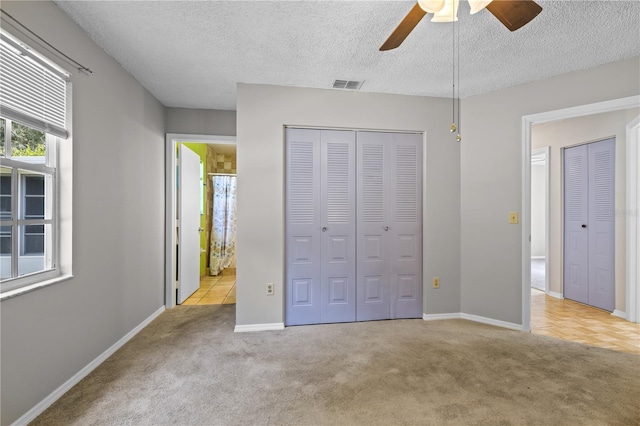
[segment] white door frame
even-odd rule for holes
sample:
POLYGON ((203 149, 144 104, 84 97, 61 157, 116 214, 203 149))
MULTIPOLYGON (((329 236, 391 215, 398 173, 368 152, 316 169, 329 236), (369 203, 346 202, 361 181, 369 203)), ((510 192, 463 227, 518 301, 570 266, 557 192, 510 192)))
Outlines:
POLYGON ((531 251, 530 239, 531 227, 531 137, 533 124, 548 122, 563 119, 579 117, 627 109, 640 106, 640 95, 628 97, 563 109, 528 115, 522 117, 521 188, 522 198, 521 202, 522 208, 521 220, 522 224, 522 247, 521 251, 522 273, 521 279, 522 289, 522 330, 530 332, 531 267, 530 263, 531 251))
POLYGON ((550 146, 546 146, 532 151, 531 156, 535 155, 544 154, 545 162, 544 176, 545 178, 544 186, 545 190, 545 229, 544 233, 545 237, 545 293, 549 293, 549 269, 550 265, 549 252, 550 247, 549 246, 550 233, 549 229, 550 213, 550 146))
POLYGON ((175 278, 176 274, 176 236, 175 232, 177 219, 176 210, 177 206, 176 193, 176 157, 177 143, 181 142, 210 144, 214 143, 219 144, 236 144, 236 136, 201 135, 187 134, 167 133, 165 139, 165 250, 165 309, 173 308, 176 304, 176 282, 175 278))
POLYGON ((626 156, 627 162, 626 213, 627 241, 626 250, 627 254, 626 275, 626 319, 631 322, 640 322, 640 291, 638 287, 640 280, 640 158, 640 115, 626 125, 626 156))

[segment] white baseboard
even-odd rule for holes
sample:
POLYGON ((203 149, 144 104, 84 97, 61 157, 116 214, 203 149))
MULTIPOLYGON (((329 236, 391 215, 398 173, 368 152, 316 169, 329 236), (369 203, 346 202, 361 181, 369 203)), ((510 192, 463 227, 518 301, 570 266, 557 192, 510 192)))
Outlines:
POLYGON ((462 313, 447 313, 445 314, 423 314, 423 320, 427 321, 436 320, 459 319, 463 319, 486 324, 501 327, 520 331, 524 330, 523 326, 519 324, 511 323, 493 319, 470 314, 462 313))
POLYGON ((611 315, 621 318, 626 320, 627 318, 626 312, 618 310, 614 310, 611 315))
POLYGON ((477 322, 495 326, 516 330, 523 331, 524 329, 522 325, 503 321, 485 317, 469 314, 461 313, 461 318, 464 319, 477 322))
POLYGON ((284 330, 284 323, 264 323, 262 324, 236 325, 233 332, 249 332, 259 331, 280 330, 284 330))
POLYGON ((460 313, 445 313, 443 314, 423 314, 423 320, 427 321, 436 320, 458 319, 462 318, 460 313))
POLYGON ((546 259, 546 256, 531 256, 531 259, 546 259))
POLYGON ((551 291, 548 291, 546 294, 552 297, 559 299, 564 299, 563 294, 551 291))
POLYGON ((26 425, 32 421, 90 373, 142 330, 166 309, 162 306, 128 333, 97 357, 64 383, 14 422, 11 426, 19 426, 26 425))

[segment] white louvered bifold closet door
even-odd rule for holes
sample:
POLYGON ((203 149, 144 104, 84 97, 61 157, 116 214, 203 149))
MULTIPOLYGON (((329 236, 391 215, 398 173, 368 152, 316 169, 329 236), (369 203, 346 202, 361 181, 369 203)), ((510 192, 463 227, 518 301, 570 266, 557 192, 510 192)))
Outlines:
POLYGON ((357 203, 358 207, 357 220, 357 321, 396 318, 422 318, 422 170, 421 166, 422 152, 422 136, 417 134, 368 132, 357 132, 357 203))
POLYGON ((564 297, 613 312, 615 305, 615 138, 564 149, 564 297))
POLYGON ((615 138, 589 144, 589 224, 588 228, 589 236, 589 304, 596 307, 612 312, 615 308, 615 181, 615 138))
POLYGON ((389 282, 390 234, 387 230, 390 224, 390 218, 388 206, 389 194, 389 171, 390 163, 388 139, 387 133, 371 132, 357 132, 357 172, 358 176, 357 191, 357 238, 357 321, 390 319, 390 287, 389 282))
POLYGON ((287 171, 286 176, 286 242, 287 258, 286 289, 286 325, 292 325, 355 321, 355 164, 355 132, 288 128, 286 134, 287 171))
POLYGON ((321 216, 322 224, 321 243, 322 247, 321 260, 321 323, 343 322, 352 322, 356 320, 356 233, 355 178, 355 132, 321 130, 321 216))
POLYGON ((588 150, 587 145, 564 149, 564 209, 565 213, 564 228, 565 239, 564 248, 564 297, 587 304, 588 300, 588 232, 586 228, 588 220, 588 150))
POLYGON ((390 200, 389 204, 391 225, 389 231, 391 232, 390 273, 391 318, 423 318, 422 243, 422 135, 394 133, 390 135, 393 139, 391 157, 393 163, 390 173, 390 200))
POLYGON ((292 325, 320 323, 321 313, 320 293, 321 253, 320 235, 321 231, 320 198, 320 131, 305 129, 287 129, 286 134, 286 218, 286 257, 287 261, 286 280, 286 313, 285 324, 292 325))

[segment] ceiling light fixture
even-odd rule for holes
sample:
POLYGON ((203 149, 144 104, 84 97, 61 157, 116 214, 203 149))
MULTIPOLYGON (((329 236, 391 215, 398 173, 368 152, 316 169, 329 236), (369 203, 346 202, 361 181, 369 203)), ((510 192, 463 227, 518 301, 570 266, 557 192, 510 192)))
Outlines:
MULTIPOLYGON (((418 1, 378 50, 385 51, 399 47, 420 21, 429 13, 435 14, 431 22, 457 22, 457 12, 460 0, 416 0, 418 1)), ((533 0, 467 0, 470 5, 470 13, 474 14, 486 8, 496 18, 510 31, 515 31, 527 24, 532 20, 542 11, 542 7, 533 0)))
POLYGON ((435 12, 431 22, 458 22, 457 13, 459 5, 459 0, 446 0, 441 10, 435 12))
MULTIPOLYGON (((418 0, 418 4, 425 12, 434 14, 431 22, 454 22, 458 21, 457 14, 460 0, 418 0)), ((474 14, 480 11, 490 4, 492 0, 468 0, 471 9, 469 13, 474 14)))

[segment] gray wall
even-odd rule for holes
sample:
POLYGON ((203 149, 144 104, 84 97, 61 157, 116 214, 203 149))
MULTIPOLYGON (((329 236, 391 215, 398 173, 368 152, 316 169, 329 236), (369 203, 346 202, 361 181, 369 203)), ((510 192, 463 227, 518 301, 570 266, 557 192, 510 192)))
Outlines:
POLYGON ((218 110, 190 109, 186 108, 166 108, 165 117, 165 128, 167 133, 227 136, 236 136, 236 111, 218 110))
MULTIPOLYGON (((538 124, 532 127, 532 149, 544 146, 550 146, 550 224, 549 259, 550 291, 563 294, 563 254, 562 179, 562 155, 561 148, 604 139, 614 136, 616 140, 615 155, 615 208, 619 213, 626 210, 626 125, 638 116, 640 112, 637 108, 538 124)), ((618 213, 615 217, 615 309, 624 312, 626 308, 626 216, 618 213)))
MULTIPOLYGON (((516 323, 521 323, 520 226, 507 225, 507 211, 520 210, 521 116, 528 114, 639 94, 638 58, 463 100, 465 124, 461 146, 449 134, 450 100, 443 99, 241 84, 238 88, 238 150, 239 200, 237 324, 283 322, 284 241, 284 146, 283 125, 426 131, 424 255, 425 313, 465 312, 516 323), (264 282, 276 282, 276 297, 264 296, 264 282), (434 291, 430 284, 431 276, 440 276, 442 288, 434 291)), ((1 424, 8 424, 21 416, 163 305, 164 235, 164 131, 179 133, 235 135, 234 111, 211 111, 165 108, 62 13, 52 2, 3 2, 1 7, 50 42, 95 71, 95 76, 73 74, 73 170, 73 279, 1 302, 1 424)))
POLYGON ((238 186, 237 325, 283 323, 284 303, 283 285, 284 281, 284 125, 299 125, 319 127, 426 131, 424 179, 425 199, 423 241, 424 248, 425 312, 429 314, 460 312, 460 237, 459 158, 460 146, 449 131, 450 119, 450 100, 445 99, 260 85, 238 84, 237 148, 238 186), (276 296, 265 296, 265 282, 275 282, 276 296), (441 288, 435 291, 430 284, 432 276, 440 276, 441 288))
POLYGON ((508 225, 508 211, 521 211, 522 116, 640 94, 640 57, 609 64, 587 70, 576 72, 491 93, 463 99, 463 140, 461 150, 461 175, 462 275, 461 300, 463 312, 487 317, 517 324, 522 324, 521 243, 521 225, 508 225))
POLYGON ((164 243, 164 107, 133 78, 91 41, 82 30, 51 2, 18 2, 2 1, 2 8, 59 49, 94 70, 95 76, 82 75, 73 70, 73 247, 73 279, 1 302, 1 424, 10 424, 70 378, 163 305, 164 243))

